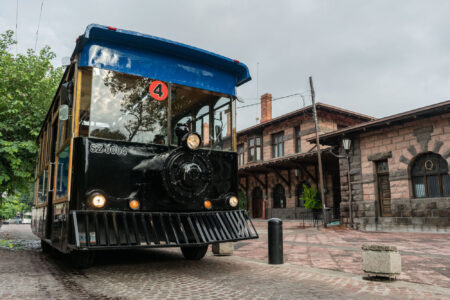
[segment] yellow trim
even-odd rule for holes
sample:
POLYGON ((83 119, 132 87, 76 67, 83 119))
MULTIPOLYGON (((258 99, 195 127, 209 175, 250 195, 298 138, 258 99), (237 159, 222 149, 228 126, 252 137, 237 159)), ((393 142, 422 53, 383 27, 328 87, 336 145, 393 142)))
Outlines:
POLYGON ((35 206, 35 208, 39 208, 46 207, 47 206, 47 202, 43 203, 42 203, 35 206))
MULTIPOLYGON (((76 124, 75 120, 76 112, 78 108, 77 99, 77 95, 78 94, 74 93, 72 101, 73 101, 72 112, 72 116, 71 121, 72 119, 71 133, 71 137, 74 137, 75 129, 76 126, 74 125, 76 124)), ((78 78, 79 69, 78 68, 78 64, 76 61, 74 68, 75 68, 74 75, 74 91, 77 91, 79 85, 78 78)))
POLYGON ((57 111, 56 110, 52 117, 52 123, 51 121, 52 125, 55 121, 56 120, 60 118, 58 118, 59 116, 59 107, 57 111))
POLYGON ((78 137, 79 135, 79 122, 80 110, 81 96, 82 76, 82 72, 78 71, 78 67, 77 69, 77 73, 76 90, 76 96, 75 113, 74 124, 73 128, 74 132, 74 137, 78 137))
POLYGON ((66 202, 70 201, 67 199, 69 198, 65 196, 65 197, 60 198, 55 200, 54 202, 53 200, 53 204, 57 204, 66 202))

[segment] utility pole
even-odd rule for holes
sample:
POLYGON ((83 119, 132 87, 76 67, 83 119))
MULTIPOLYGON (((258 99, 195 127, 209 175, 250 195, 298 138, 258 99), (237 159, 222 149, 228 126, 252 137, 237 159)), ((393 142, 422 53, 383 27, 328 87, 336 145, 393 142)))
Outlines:
POLYGON ((314 90, 312 77, 310 75, 309 80, 311 92, 312 104, 313 115, 315 127, 316 137, 316 144, 318 161, 319 175, 319 186, 321 198, 323 213, 323 217, 324 225, 325 229, 327 226, 325 216, 325 198, 323 182, 323 174, 321 156, 319 139, 319 135, 317 114, 315 102, 315 92, 314 90))

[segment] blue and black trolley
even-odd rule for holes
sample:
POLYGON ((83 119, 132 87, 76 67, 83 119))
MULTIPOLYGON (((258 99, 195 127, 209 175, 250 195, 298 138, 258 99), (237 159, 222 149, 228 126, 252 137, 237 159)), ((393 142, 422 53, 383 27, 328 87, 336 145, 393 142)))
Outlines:
POLYGON ((186 259, 202 259, 209 244, 257 238, 258 234, 245 211, 239 209, 236 143, 236 87, 251 79, 248 69, 243 63, 194 47, 152 36, 106 26, 90 25, 77 40, 75 49, 47 114, 38 138, 40 150, 36 171, 35 200, 32 216, 32 230, 41 239, 44 252, 53 247, 64 253, 70 253, 78 266, 91 265, 97 250, 155 247, 180 247, 186 259))

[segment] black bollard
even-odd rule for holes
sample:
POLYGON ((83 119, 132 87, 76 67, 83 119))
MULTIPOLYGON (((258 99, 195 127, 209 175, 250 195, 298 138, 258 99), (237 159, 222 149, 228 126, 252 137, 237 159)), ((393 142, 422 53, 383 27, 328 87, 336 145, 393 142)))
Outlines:
POLYGON ((282 220, 277 218, 273 218, 268 221, 268 256, 269 264, 283 264, 283 243, 282 224, 282 220))

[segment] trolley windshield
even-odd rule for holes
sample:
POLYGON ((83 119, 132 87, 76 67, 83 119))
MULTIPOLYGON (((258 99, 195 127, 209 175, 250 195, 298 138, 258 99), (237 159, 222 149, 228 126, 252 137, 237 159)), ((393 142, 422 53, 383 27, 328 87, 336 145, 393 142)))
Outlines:
POLYGON ((202 138, 202 147, 220 150, 232 150, 232 139, 234 119, 232 100, 230 96, 180 85, 166 84, 167 91, 155 91, 164 94, 160 99, 150 92, 152 84, 156 80, 97 68, 83 69, 82 90, 79 125, 81 135, 120 141, 172 145, 177 145, 180 139, 178 127, 193 132, 197 132, 202 138))

